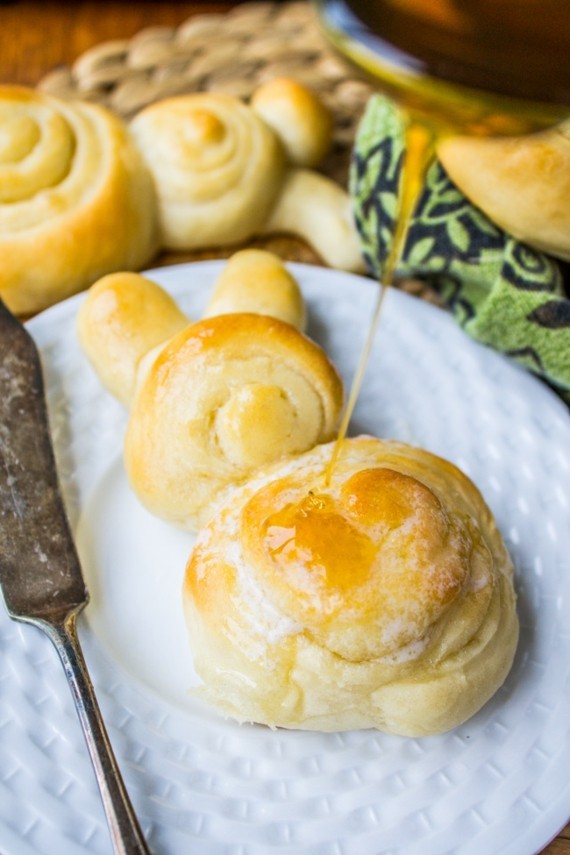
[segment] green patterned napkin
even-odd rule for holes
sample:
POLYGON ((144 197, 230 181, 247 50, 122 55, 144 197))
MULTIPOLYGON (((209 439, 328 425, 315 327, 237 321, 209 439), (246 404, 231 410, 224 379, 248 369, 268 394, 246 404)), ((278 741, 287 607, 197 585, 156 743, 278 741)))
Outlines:
MULTIPOLYGON (((436 289, 463 328, 475 339, 502 352, 543 378, 570 404, 570 301, 565 295, 561 269, 554 259, 532 249, 498 228, 477 208, 470 204, 448 177, 440 163, 434 163, 428 173, 425 187, 409 231, 402 259, 397 272, 398 276, 423 279, 436 289)), ((397 189, 404 139, 403 125, 399 112, 390 101, 381 96, 374 96, 369 103, 358 131, 351 168, 350 189, 366 261, 372 273, 379 277, 390 244, 396 209, 397 189)))

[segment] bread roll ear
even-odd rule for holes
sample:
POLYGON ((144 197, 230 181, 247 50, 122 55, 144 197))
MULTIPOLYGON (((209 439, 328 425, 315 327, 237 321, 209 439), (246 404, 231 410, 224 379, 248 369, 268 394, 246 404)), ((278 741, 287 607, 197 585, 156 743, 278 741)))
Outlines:
POLYGON ((442 140, 438 147, 438 157, 451 178, 461 191, 497 225, 518 239, 537 249, 566 260, 570 260, 570 120, 556 128, 524 137, 484 139, 463 137, 452 137, 442 140))
POLYGON ((154 348, 164 343, 189 324, 189 319, 179 308, 175 302, 160 286, 148 279, 135 273, 122 272, 105 276, 91 287, 79 310, 77 320, 77 330, 80 343, 104 386, 121 401, 128 405, 132 402, 136 386, 138 369, 142 359, 154 348))
MULTIPOLYGON (((104 386, 127 406, 132 402, 140 368, 146 370, 160 347, 189 324, 190 320, 163 288, 146 277, 134 273, 121 272, 105 276, 91 287, 78 312, 77 331, 80 343, 104 386)), ((298 284, 277 256, 267 251, 253 249, 236 252, 224 266, 216 282, 203 317, 209 317, 240 312, 258 313, 278 318, 302 331, 306 318, 305 304, 298 284)))
POLYGON ((281 140, 289 160, 294 165, 313 168, 320 164, 330 149, 332 139, 333 123, 331 114, 315 94, 301 83, 288 78, 275 78, 259 87, 254 93, 250 103, 252 108, 275 132, 281 140))
POLYGON ((0 295, 12 311, 18 314, 35 313, 87 287, 103 275, 118 270, 136 270, 148 262, 158 248, 158 229, 156 200, 152 179, 123 122, 109 111, 93 104, 78 101, 68 102, 22 87, 0 85, 0 295))
POLYGON ((287 270, 283 262, 271 252, 254 249, 247 249, 236 253, 230 258, 216 281, 213 292, 207 305, 203 317, 207 317, 238 312, 252 312, 277 318, 291 324, 302 331, 306 322, 305 304, 299 287, 295 279, 287 270))

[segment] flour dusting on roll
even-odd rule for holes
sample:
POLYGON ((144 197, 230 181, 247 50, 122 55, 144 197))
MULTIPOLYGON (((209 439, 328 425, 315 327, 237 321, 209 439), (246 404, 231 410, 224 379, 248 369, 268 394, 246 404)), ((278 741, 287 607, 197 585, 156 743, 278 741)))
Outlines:
POLYGON ((324 475, 333 447, 324 445, 262 471, 229 495, 202 531, 187 567, 184 600, 194 660, 207 699, 232 718, 290 728, 337 730, 374 727, 397 735, 422 736, 448 731, 480 710, 504 682, 513 661, 518 635, 512 563, 492 515, 476 487, 455 466, 423 450, 397 442, 361 437, 349 440, 328 484, 324 475))

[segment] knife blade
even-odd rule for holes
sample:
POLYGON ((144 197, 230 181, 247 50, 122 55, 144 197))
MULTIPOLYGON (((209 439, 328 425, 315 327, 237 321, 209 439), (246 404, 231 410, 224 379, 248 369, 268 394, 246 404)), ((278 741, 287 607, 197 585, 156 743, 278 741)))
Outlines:
POLYGON ((40 357, 32 337, 0 300, 0 588, 9 614, 12 618, 33 624, 48 635, 60 656, 72 693, 94 768, 115 853, 148 855, 149 851, 128 795, 106 731, 81 649, 76 626, 77 615, 88 602, 88 594, 61 493, 51 438, 40 357))
POLYGON ((0 582, 8 611, 12 617, 27 619, 55 616, 84 606, 89 599, 61 495, 49 429, 42 372, 38 352, 27 330, 0 303, 0 582))

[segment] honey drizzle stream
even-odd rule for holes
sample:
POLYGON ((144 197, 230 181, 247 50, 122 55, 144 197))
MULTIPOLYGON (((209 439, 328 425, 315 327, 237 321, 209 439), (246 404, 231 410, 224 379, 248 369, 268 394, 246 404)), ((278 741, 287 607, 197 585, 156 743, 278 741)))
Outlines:
POLYGON ((410 224, 423 187, 425 175, 432 160, 437 136, 435 127, 421 120, 417 120, 408 115, 404 141, 405 145, 398 197, 398 207, 394 233, 389 253, 382 271, 382 277, 369 329, 359 360, 330 460, 325 471, 325 485, 329 486, 333 472, 338 461, 351 418, 359 395, 387 293, 393 284, 395 272, 402 256, 410 224))

